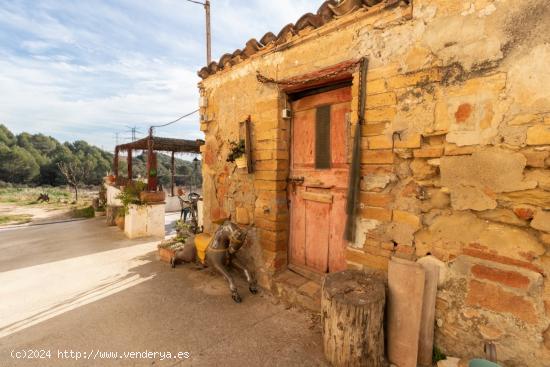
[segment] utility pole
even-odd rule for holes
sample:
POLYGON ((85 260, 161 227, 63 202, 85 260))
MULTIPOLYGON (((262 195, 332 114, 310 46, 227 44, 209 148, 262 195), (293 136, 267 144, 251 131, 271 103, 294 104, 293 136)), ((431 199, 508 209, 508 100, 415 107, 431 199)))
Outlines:
POLYGON ((206 32, 207 54, 207 64, 208 66, 211 62, 211 24, 210 5, 210 1, 206 0, 205 4, 204 4, 206 15, 206 32))
POLYGON ((196 0, 185 0, 191 3, 193 3, 201 5, 205 8, 206 18, 206 35, 207 61, 207 65, 208 65, 212 62, 211 55, 211 11, 210 0, 205 0, 205 2, 201 2, 196 0))

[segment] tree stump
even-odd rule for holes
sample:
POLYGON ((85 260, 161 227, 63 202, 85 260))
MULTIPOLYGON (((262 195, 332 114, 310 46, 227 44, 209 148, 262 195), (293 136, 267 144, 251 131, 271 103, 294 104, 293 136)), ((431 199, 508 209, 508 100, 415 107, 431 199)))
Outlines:
POLYGON ((326 358, 334 367, 347 366, 358 366, 381 367, 384 362, 384 328, 383 324, 385 303, 385 284, 380 275, 353 270, 328 274, 323 281, 321 302, 324 352, 326 358))
POLYGON ((106 221, 108 226, 116 226, 116 219, 118 215, 118 213, 121 207, 119 206, 107 206, 106 209, 106 221))

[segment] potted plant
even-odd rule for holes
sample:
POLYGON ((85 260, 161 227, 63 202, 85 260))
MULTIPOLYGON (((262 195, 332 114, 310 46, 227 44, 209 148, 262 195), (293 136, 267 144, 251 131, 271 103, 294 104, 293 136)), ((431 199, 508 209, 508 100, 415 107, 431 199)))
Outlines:
POLYGON ((245 142, 242 138, 239 142, 231 141, 229 142, 230 146, 230 151, 227 158, 227 162, 234 162, 238 168, 247 168, 247 158, 245 152, 245 142))
POLYGON ((114 185, 116 180, 116 177, 114 175, 110 174, 106 176, 105 175, 104 180, 105 184, 110 185, 114 185))
POLYGON ((124 230, 125 224, 125 216, 126 212, 124 208, 122 206, 117 212, 115 222, 117 226, 120 230, 124 230))
POLYGON ((175 256, 176 252, 184 247, 187 241, 192 235, 189 228, 189 225, 182 220, 178 220, 176 223, 177 234, 174 238, 163 241, 158 245, 158 251, 160 260, 166 262, 170 263, 170 260, 175 256))
POLYGON ((140 181, 130 181, 127 186, 121 187, 121 192, 117 195, 117 199, 121 201, 123 208, 123 213, 128 213, 130 204, 142 205, 143 203, 141 199, 141 193, 146 189, 146 184, 140 181))

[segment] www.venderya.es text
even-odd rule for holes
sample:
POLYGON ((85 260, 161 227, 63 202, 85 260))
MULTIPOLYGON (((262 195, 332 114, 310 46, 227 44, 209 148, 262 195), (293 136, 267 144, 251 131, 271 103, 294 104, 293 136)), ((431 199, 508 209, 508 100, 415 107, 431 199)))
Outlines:
POLYGON ((96 350, 84 351, 75 351, 71 349, 60 350, 38 349, 24 349, 20 350, 11 350, 11 357, 14 359, 33 359, 40 360, 51 359, 78 360, 116 359, 133 359, 168 360, 183 360, 188 359, 192 356, 189 352, 149 351, 150 350, 138 351, 123 351, 125 352, 96 350))

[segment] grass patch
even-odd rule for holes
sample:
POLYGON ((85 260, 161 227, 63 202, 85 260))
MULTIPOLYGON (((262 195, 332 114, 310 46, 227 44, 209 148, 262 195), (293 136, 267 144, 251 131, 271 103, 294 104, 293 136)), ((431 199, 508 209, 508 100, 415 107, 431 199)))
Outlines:
POLYGON ((72 213, 72 214, 74 218, 92 218, 95 216, 95 212, 92 206, 88 206, 88 207, 74 209, 72 213))
POLYGON ((22 214, 24 215, 0 215, 0 225, 11 224, 22 224, 31 222, 32 216, 27 214, 22 214))
POLYGON ((38 196, 42 193, 48 194, 50 198, 50 204, 64 204, 69 203, 72 199, 71 193, 64 188, 54 187, 9 187, 7 188, 0 188, 0 202, 14 204, 27 205, 36 204, 38 196))

